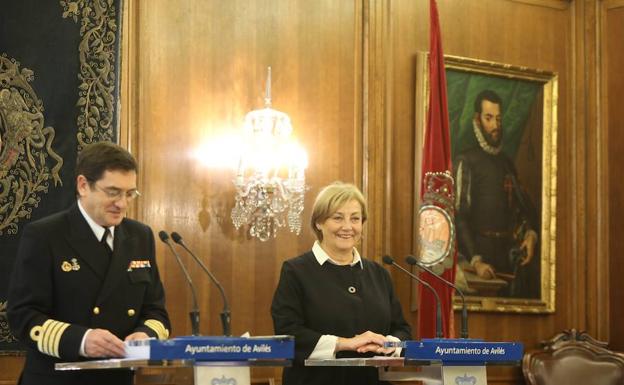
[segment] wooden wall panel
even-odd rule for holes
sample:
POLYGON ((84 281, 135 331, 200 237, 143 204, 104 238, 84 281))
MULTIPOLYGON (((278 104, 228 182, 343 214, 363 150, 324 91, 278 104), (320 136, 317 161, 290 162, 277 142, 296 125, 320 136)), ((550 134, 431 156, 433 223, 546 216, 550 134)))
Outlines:
MULTIPOLYGON (((353 143, 360 135, 355 113, 358 103, 356 78, 359 53, 356 31, 356 4, 345 2, 180 1, 154 1, 138 8, 140 25, 139 58, 138 154, 141 166, 141 188, 143 193, 139 216, 156 230, 179 231, 222 281, 232 302, 233 332, 270 333, 272 329, 268 309, 281 263, 285 258, 294 256, 311 246, 312 237, 305 223, 301 238, 281 230, 277 239, 262 243, 234 230, 229 217, 234 195, 232 170, 203 168, 191 155, 201 144, 238 131, 247 112, 262 107, 267 65, 273 67, 273 108, 287 112, 292 119, 295 135, 308 150, 310 162, 307 179, 312 189, 307 193, 305 218, 309 217, 309 206, 319 187, 336 179, 353 180, 359 172, 356 160, 360 151, 353 143), (199 216, 203 209, 209 216, 206 228, 202 228, 199 216)), ((165 282, 168 290, 176 335, 188 333, 185 310, 190 301, 178 268, 165 249, 159 246, 165 282)), ((204 319, 202 333, 219 333, 218 312, 221 302, 209 281, 191 264, 191 270, 199 285, 204 319)))
MULTIPOLYGON (((137 7, 138 31, 137 84, 138 114, 136 150, 139 158, 142 198, 137 216, 157 230, 178 231, 222 283, 231 303, 233 334, 250 333, 264 335, 273 333, 270 306, 282 262, 311 248, 314 237, 308 227, 311 205, 319 188, 335 180, 361 181, 361 4, 357 1, 211 1, 141 1, 137 7), (277 239, 262 243, 233 228, 229 213, 234 204, 233 170, 202 167, 191 155, 202 143, 213 142, 223 135, 239 133, 246 112, 263 107, 267 66, 272 66, 273 108, 290 114, 296 138, 308 151, 310 167, 307 172, 308 192, 302 233, 300 237, 280 229, 277 239), (207 220, 202 228, 201 217, 207 220)), ((192 299, 179 269, 168 250, 159 242, 158 251, 175 336, 189 334, 188 310, 192 299)), ((208 335, 220 334, 221 299, 212 284, 187 256, 183 254, 198 288, 202 319, 201 332, 208 335)), ((271 377, 270 370, 258 371, 258 376, 271 377)))
POLYGON ((624 245, 621 240, 621 235, 624 229, 624 186, 621 182, 624 178, 624 170, 617 166, 622 163, 620 157, 624 149, 624 123, 621 118, 622 104, 624 97, 624 75, 621 70, 624 66, 624 45, 621 40, 624 35, 624 1, 605 1, 601 4, 602 8, 601 18, 602 30, 601 48, 602 52, 601 77, 603 81, 601 112, 603 119, 602 125, 608 133, 608 160, 611 165, 608 175, 610 181, 608 198, 611 215, 609 232, 611 236, 610 248, 608 257, 610 276, 612 284, 610 288, 610 340, 612 348, 624 352, 624 331, 622 327, 622 319, 624 319, 624 293, 621 284, 624 273, 624 245))
POLYGON ((12 385, 16 384, 22 369, 24 362, 24 357, 20 356, 0 356, 0 385, 12 385))

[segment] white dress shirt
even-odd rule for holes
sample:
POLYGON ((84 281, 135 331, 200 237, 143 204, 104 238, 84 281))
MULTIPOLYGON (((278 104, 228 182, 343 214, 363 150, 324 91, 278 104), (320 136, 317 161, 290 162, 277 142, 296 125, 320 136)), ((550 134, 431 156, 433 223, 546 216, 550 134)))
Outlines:
MULTIPOLYGON (((97 239, 100 240, 104 234, 105 228, 94 221, 88 214, 84 209, 81 204, 80 200, 78 200, 77 204, 80 211, 83 216, 89 225, 97 239)), ((85 346, 86 338, 92 329, 88 329, 85 333, 82 339, 79 352, 81 356, 87 357, 85 350, 85 346)), ((108 228, 109 230, 109 235, 106 241, 111 250, 113 250, 113 246, 114 234, 115 227, 112 226, 108 228)))

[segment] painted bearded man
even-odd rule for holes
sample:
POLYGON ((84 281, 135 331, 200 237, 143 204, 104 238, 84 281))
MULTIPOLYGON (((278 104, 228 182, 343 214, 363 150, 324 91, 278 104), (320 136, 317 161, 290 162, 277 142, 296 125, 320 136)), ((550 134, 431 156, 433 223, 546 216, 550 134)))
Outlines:
POLYGON ((476 274, 483 279, 491 279, 497 277, 506 277, 509 284, 496 295, 511 297, 536 298, 540 295, 538 258, 534 258, 538 239, 535 229, 538 228, 534 209, 527 195, 519 185, 515 166, 511 159, 502 150, 503 131, 502 126, 502 100, 494 91, 484 90, 476 97, 473 127, 478 146, 467 150, 457 156, 454 163, 457 189, 456 200, 456 210, 457 235, 459 251, 467 260, 476 274))

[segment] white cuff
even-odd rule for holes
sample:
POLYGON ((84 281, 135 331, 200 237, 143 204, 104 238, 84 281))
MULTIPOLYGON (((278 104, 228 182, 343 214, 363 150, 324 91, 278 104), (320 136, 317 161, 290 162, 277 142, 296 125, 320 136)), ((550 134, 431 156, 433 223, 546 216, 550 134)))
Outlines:
POLYGON ((92 329, 88 329, 83 336, 80 347, 79 351, 79 355, 83 357, 89 357, 86 355, 85 348, 86 338, 89 333, 90 333, 92 329))
POLYGON ((322 335, 319 339, 313 351, 307 359, 330 359, 335 358, 335 354, 336 346, 338 341, 338 337, 333 335, 322 335))

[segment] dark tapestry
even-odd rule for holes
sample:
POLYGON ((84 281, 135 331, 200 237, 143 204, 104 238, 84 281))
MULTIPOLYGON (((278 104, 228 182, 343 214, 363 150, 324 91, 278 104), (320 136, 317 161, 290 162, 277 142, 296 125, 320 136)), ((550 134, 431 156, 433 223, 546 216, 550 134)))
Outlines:
POLYGON ((75 200, 74 170, 77 153, 87 144, 103 140, 117 141, 119 64, 121 21, 121 0, 0 0, 0 354, 20 350, 19 345, 9 331, 6 319, 6 302, 9 280, 20 236, 25 224, 66 208, 75 200))

